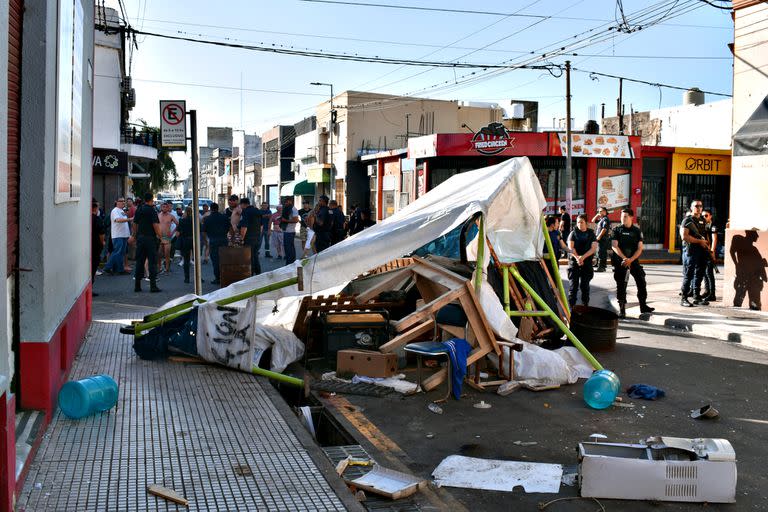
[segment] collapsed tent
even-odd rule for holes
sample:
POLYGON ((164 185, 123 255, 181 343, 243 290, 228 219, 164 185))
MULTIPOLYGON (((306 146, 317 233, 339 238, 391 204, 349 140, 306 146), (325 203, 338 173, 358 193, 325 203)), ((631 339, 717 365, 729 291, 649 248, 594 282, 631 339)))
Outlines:
MULTIPOLYGON (((540 262, 545 239, 541 222, 541 214, 546 204, 539 182, 528 159, 523 157, 508 160, 497 165, 455 175, 389 218, 311 257, 273 271, 249 278, 203 296, 188 295, 172 300, 147 318, 164 323, 170 310, 176 315, 193 315, 200 305, 215 303, 236 308, 244 308, 246 297, 258 290, 259 300, 253 318, 255 324, 292 328, 303 296, 321 294, 334 295, 359 276, 415 251, 430 242, 444 237, 480 214, 483 218, 480 232, 489 243, 496 263, 506 265, 529 261, 540 262), (303 286, 297 283, 296 274, 303 275, 303 286)), ((514 340, 518 332, 493 288, 487 284, 486 259, 483 264, 482 280, 475 283, 474 288, 483 283, 474 293, 489 327, 499 339, 514 340)), ((169 338, 169 333, 160 325, 148 332, 147 338, 169 338)), ((243 353, 241 359, 246 362, 231 365, 245 368, 253 359, 243 353)), ((220 362, 209 352, 198 350, 215 362, 220 362)), ((143 330, 158 324, 145 323, 143 330)), ((140 332, 137 327, 137 344, 140 332)))

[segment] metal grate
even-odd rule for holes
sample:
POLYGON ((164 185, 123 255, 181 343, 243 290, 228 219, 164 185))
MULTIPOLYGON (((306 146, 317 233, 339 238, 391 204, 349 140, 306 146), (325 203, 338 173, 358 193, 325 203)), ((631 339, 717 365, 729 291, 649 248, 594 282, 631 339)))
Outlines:
POLYGON ((79 420, 69 420, 57 411, 33 462, 18 500, 18 511, 54 510, 83 511, 120 510, 131 511, 164 510, 344 510, 343 505, 263 390, 260 380, 250 375, 206 365, 143 361, 134 356, 129 338, 118 334, 119 323, 94 322, 72 369, 73 380, 100 372, 111 375, 120 385, 120 396, 116 410, 79 420), (189 499, 190 507, 181 507, 148 494, 146 489, 149 484, 158 484, 172 489, 189 499))

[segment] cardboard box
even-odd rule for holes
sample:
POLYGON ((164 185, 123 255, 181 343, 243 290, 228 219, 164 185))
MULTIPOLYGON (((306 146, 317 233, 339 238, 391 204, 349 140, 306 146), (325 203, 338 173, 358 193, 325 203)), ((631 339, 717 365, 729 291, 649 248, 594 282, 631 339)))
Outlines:
POLYGON ((397 354, 393 353, 386 354, 375 351, 362 350, 358 349, 347 349, 338 351, 337 356, 337 366, 336 371, 337 375, 353 373, 361 376, 376 377, 389 377, 395 375, 398 369, 398 359, 397 354))

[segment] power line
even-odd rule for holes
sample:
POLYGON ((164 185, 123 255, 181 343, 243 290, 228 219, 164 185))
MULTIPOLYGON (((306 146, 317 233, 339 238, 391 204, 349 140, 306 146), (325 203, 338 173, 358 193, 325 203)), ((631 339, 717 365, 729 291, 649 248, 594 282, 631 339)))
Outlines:
MULTIPOLYGON (((455 68, 497 69, 501 68, 512 69, 520 67, 507 65, 434 61, 421 61, 409 59, 388 58, 375 56, 365 56, 349 54, 317 51, 299 50, 274 46, 270 47, 200 39, 189 37, 143 31, 128 27, 126 30, 133 34, 137 34, 173 40, 184 41, 196 43, 270 53, 336 60, 398 65, 455 68)), ((545 69, 549 66, 539 66, 537 67, 529 67, 529 69, 545 69)))
MULTIPOLYGON (((589 74, 591 76, 598 76, 616 79, 623 79, 624 81, 638 83, 656 87, 660 87, 686 91, 692 88, 688 87, 677 86, 655 82, 648 81, 622 76, 575 68, 570 68, 574 71, 576 71, 589 74)), ((700 92, 717 96, 732 97, 732 94, 710 91, 705 91, 703 90, 700 92)))
MULTIPOLYGON (((152 83, 166 84, 207 88, 227 90, 255 92, 263 93, 308 96, 322 97, 326 98, 328 94, 291 91, 264 89, 244 88, 212 84, 207 84, 191 82, 180 82, 163 80, 147 79, 132 77, 133 81, 152 83)), ((119 79, 121 77, 101 74, 95 74, 96 77, 119 79)))
POLYGON ((709 0, 700 0, 700 1, 718 9, 730 11, 734 9, 733 8, 732 6, 724 6, 718 5, 713 2, 709 0))

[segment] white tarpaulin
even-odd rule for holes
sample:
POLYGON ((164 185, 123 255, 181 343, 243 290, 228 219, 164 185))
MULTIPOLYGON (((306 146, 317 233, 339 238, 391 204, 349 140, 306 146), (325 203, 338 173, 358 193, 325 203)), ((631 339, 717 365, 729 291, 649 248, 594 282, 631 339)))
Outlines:
POLYGON ((456 455, 452 455, 442 461, 432 474, 437 486, 441 486, 512 492, 516 486, 522 486, 527 493, 559 493, 563 470, 561 465, 553 464, 482 459, 456 455))
POLYGON ((270 370, 282 373, 288 364, 301 358, 304 351, 304 345, 292 332, 280 327, 263 325, 256 323, 257 310, 255 298, 246 302, 244 307, 232 306, 222 306, 209 302, 199 306, 196 340, 197 352, 203 359, 244 371, 250 372, 254 365, 258 365, 265 351, 272 347, 270 370))
MULTIPOLYGON (((410 253, 423 245, 448 233, 480 211, 484 215, 486 233, 502 262, 513 262, 540 258, 544 242, 541 224, 541 215, 546 203, 537 177, 527 157, 511 158, 497 165, 455 175, 389 218, 351 237, 308 259, 236 283, 203 296, 205 300, 210 302, 295 277, 297 266, 304 265, 304 291, 299 291, 295 285, 261 295, 260 300, 315 294, 343 285, 365 272, 410 253)), ((166 304, 161 309, 194 299, 195 295, 186 295, 166 304)), ((276 322, 260 309, 257 315, 259 322, 276 322)), ((277 321, 283 325, 290 325, 284 321, 277 321)))

